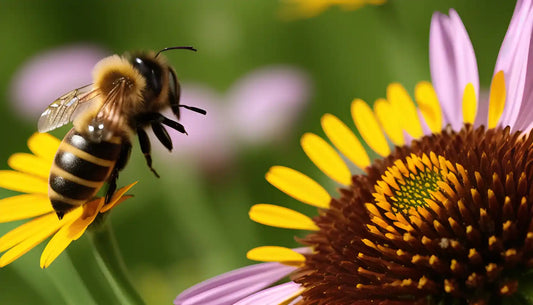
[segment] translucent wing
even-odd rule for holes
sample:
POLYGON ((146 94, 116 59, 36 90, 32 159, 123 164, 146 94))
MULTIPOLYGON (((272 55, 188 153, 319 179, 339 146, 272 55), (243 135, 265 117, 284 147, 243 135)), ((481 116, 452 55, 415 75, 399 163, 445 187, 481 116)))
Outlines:
POLYGON ((38 122, 38 128, 39 132, 47 132, 62 126, 72 121, 81 111, 93 101, 97 100, 98 92, 93 89, 92 85, 88 85, 83 87, 75 89, 58 98, 52 104, 51 103, 41 115, 38 122))

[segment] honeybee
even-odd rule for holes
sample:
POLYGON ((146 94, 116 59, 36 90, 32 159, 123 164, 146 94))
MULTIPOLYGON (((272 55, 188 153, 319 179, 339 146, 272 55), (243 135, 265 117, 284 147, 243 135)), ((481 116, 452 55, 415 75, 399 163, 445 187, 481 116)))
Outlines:
POLYGON ((120 55, 113 55, 103 59, 96 64, 93 70, 93 84, 75 89, 60 97, 47 107, 38 120, 38 132, 47 132, 73 121, 73 127, 63 139, 57 151, 50 171, 48 196, 59 219, 70 210, 87 202, 107 183, 106 202, 108 202, 115 191, 119 172, 125 167, 131 152, 131 138, 136 134, 148 166, 155 175, 159 176, 152 166, 150 141, 144 129, 150 125, 156 137, 170 151, 173 145, 164 125, 186 134, 183 125, 162 115, 160 111, 169 106, 179 121, 181 107, 206 115, 206 110, 180 104, 180 88, 176 73, 160 52, 175 49, 184 49, 196 51, 193 47, 170 47, 157 52, 142 52, 120 55))

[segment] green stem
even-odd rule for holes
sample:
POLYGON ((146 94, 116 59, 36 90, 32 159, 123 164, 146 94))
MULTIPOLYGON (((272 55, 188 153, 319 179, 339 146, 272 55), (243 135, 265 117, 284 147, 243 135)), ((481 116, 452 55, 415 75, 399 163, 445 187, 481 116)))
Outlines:
POLYGON ((143 305, 145 304, 141 297, 131 283, 127 274, 127 269, 123 261, 120 253, 108 219, 96 228, 90 231, 90 236, 93 244, 94 254, 97 262, 102 272, 106 278, 111 288, 114 292, 120 304, 129 305, 143 305))
POLYGON ((519 282, 519 286, 518 293, 523 301, 522 304, 533 304, 533 272, 527 272, 526 274, 522 276, 519 282))

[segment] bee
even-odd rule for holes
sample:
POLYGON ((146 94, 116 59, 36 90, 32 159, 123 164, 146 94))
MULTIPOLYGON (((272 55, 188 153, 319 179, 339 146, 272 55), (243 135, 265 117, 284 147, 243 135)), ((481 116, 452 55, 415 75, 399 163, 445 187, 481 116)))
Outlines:
POLYGON ((97 63, 93 70, 93 84, 72 90, 51 103, 41 115, 38 122, 38 132, 47 132, 71 122, 73 126, 60 143, 50 171, 48 196, 59 219, 72 209, 86 203, 101 189, 105 182, 108 186, 105 197, 106 203, 110 200, 117 187, 116 182, 120 171, 125 167, 131 152, 131 138, 137 135, 147 166, 158 178, 159 176, 152 166, 151 145, 145 128, 150 126, 158 140, 170 151, 173 145, 170 137, 163 124, 181 133, 187 134, 183 125, 162 115, 160 111, 169 106, 178 120, 180 116, 180 107, 206 115, 206 111, 202 109, 180 104, 180 87, 175 71, 160 53, 168 50, 179 49, 196 50, 191 47, 170 47, 156 52, 128 53, 106 57, 97 63))

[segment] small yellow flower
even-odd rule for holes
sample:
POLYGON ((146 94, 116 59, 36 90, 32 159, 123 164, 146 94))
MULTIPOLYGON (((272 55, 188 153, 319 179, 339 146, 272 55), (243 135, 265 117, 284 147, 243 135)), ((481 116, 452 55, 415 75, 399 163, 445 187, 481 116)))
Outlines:
POLYGON ((351 11, 356 10, 368 4, 371 5, 383 5, 387 0, 283 0, 283 5, 280 14, 284 18, 290 19, 309 18, 317 16, 332 6, 339 6, 342 10, 351 11))
POLYGON ((59 220, 48 198, 48 177, 51 166, 60 141, 49 134, 37 133, 28 138, 28 146, 33 154, 25 153, 15 153, 8 160, 8 165, 14 170, 0 170, 0 187, 10 190, 25 193, 0 200, 0 223, 4 223, 24 219, 30 220, 0 237, 0 252, 4 252, 0 259, 0 267, 4 267, 20 257, 49 237, 53 235, 42 253, 40 264, 41 268, 47 268, 71 242, 81 237, 89 225, 95 220, 99 213, 105 213, 126 199, 132 197, 125 194, 136 182, 119 189, 107 205, 104 198, 96 198, 66 214, 64 218, 59 220))

